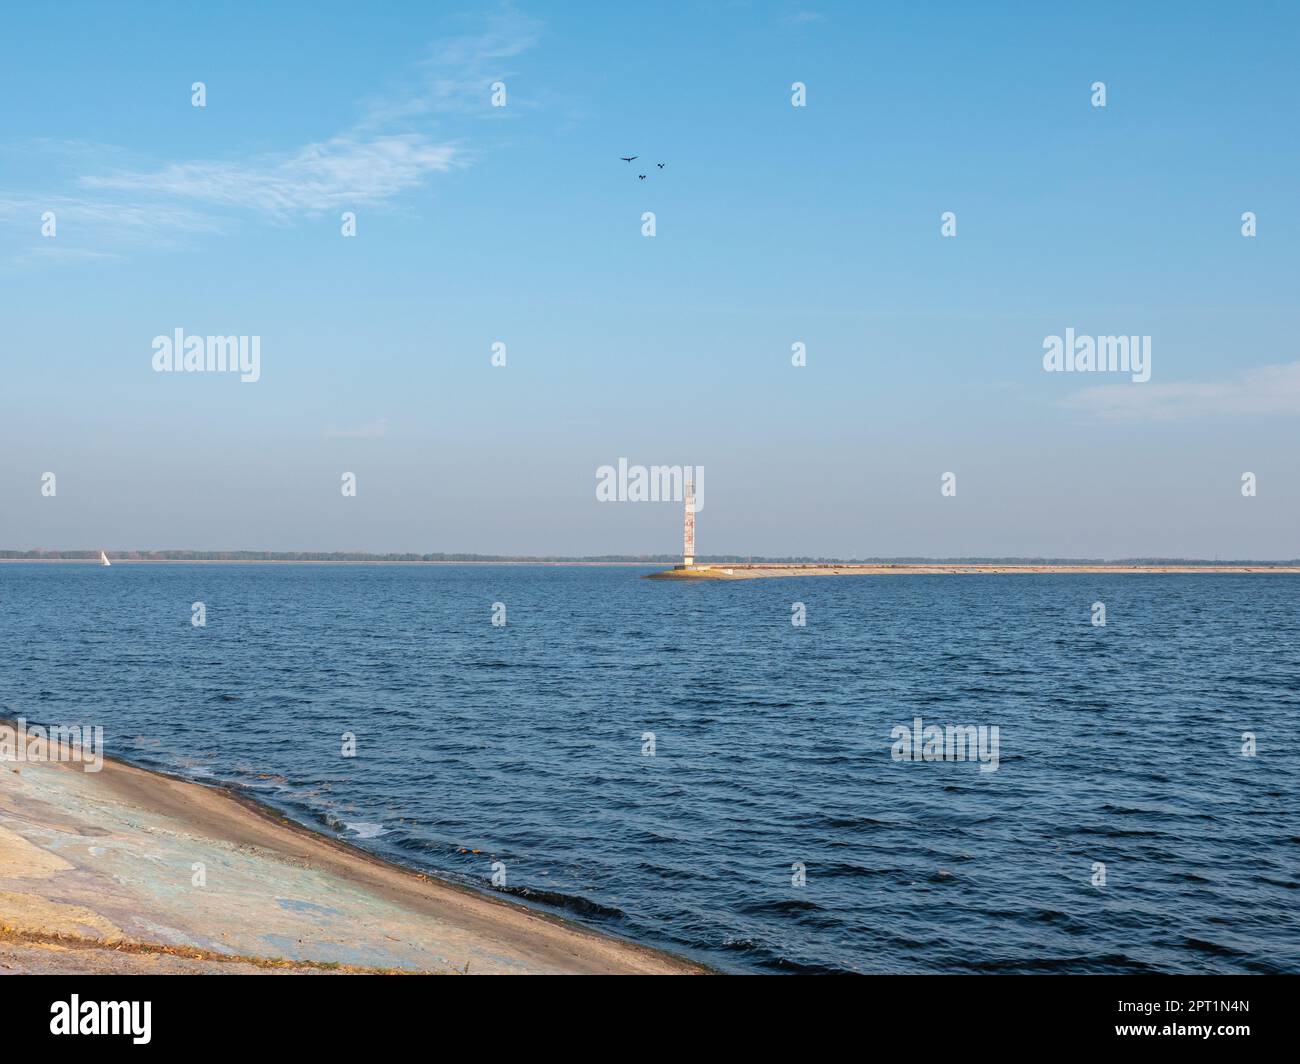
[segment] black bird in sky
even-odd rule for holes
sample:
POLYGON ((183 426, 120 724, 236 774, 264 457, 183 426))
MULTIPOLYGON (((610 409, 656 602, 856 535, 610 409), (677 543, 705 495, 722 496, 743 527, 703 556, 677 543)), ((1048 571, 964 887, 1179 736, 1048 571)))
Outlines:
POLYGON ((659 169, 660 169, 664 168, 666 164, 661 162, 656 164, 659 169))
POLYGON ((643 174, 638 174, 640 180, 645 180, 647 175, 643 174))
POLYGON ((637 156, 633 156, 631 157, 619 157, 625 162, 629 162, 633 161, 639 157, 637 156))

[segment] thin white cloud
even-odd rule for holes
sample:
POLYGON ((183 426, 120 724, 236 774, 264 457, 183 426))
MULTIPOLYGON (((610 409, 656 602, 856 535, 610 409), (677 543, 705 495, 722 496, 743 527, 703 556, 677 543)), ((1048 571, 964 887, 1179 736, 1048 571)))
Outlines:
POLYGON ((484 32, 451 38, 436 44, 405 81, 415 85, 414 90, 401 90, 363 104, 364 118, 350 129, 326 141, 312 143, 290 153, 235 161, 184 161, 153 170, 124 169, 80 178, 83 189, 154 195, 230 209, 245 209, 267 214, 313 213, 383 203, 421 185, 431 176, 468 162, 467 152, 457 143, 435 140, 429 133, 409 131, 413 123, 428 116, 472 113, 497 114, 506 109, 489 107, 491 82, 508 76, 507 62, 535 45, 538 24, 510 11, 491 18, 484 32))
POLYGON ((1300 415, 1300 365, 1300 361, 1254 368, 1231 378, 1198 382, 1152 383, 1127 383, 1086 388, 1067 399, 1064 405, 1102 420, 1134 422, 1170 422, 1218 416, 1300 415))
POLYGON ((505 108, 487 108, 491 85, 497 81, 507 81, 515 73, 511 61, 534 46, 540 34, 540 23, 509 10, 490 19, 487 29, 482 32, 448 39, 432 46, 427 57, 417 64, 414 74, 415 89, 388 94, 367 104, 364 127, 380 126, 436 114, 473 114, 495 118, 506 117, 519 111, 518 98, 505 108))
POLYGON ((18 253, 12 258, 15 263, 27 265, 48 265, 81 263, 120 260, 123 256, 110 252, 104 252, 81 248, 60 246, 49 242, 32 246, 26 250, 18 253))
POLYGON ((7 222, 30 222, 35 229, 41 226, 41 215, 48 211, 55 213, 57 226, 61 228, 67 221, 79 226, 136 228, 154 225, 160 228, 214 228, 214 223, 198 212, 178 207, 161 207, 151 203, 109 202, 86 197, 57 194, 0 194, 0 220, 7 222))
POLYGON ((17 237, 30 237, 35 243, 27 250, 13 254, 9 261, 17 263, 69 263, 94 259, 120 258, 122 249, 140 245, 159 247, 174 243, 187 234, 220 231, 218 219, 184 206, 149 202, 107 202, 82 196, 25 194, 17 195, 0 193, 0 227, 17 237), (55 215, 56 236, 42 236, 43 217, 48 211, 55 215))
MULTIPOLYGON (((192 159, 151 166, 133 165, 125 148, 66 140, 45 140, 36 145, 65 169, 74 165, 79 173, 61 194, 0 191, 0 226, 17 233, 29 225, 38 234, 41 212, 54 209, 58 217, 58 238, 101 244, 101 248, 81 247, 82 257, 116 252, 132 243, 163 247, 188 233, 225 230, 241 212, 277 219, 387 203, 425 184, 432 176, 469 164, 473 157, 460 141, 417 128, 431 116, 498 113, 504 109, 490 107, 490 83, 507 75, 505 63, 534 45, 537 24, 508 10, 489 19, 483 32, 445 39, 403 81, 403 87, 362 104, 362 119, 333 137, 281 152, 222 159, 192 159)), ((0 152, 20 150, 18 145, 0 146, 0 152)))
POLYGON ((246 209, 268 213, 319 212, 349 206, 366 206, 385 201, 419 185, 431 174, 450 170, 457 156, 454 146, 435 143, 420 134, 401 134, 361 140, 346 136, 308 145, 289 156, 266 156, 246 162, 190 162, 174 164, 153 172, 120 171, 109 175, 81 178, 85 188, 187 199, 216 206, 246 209))

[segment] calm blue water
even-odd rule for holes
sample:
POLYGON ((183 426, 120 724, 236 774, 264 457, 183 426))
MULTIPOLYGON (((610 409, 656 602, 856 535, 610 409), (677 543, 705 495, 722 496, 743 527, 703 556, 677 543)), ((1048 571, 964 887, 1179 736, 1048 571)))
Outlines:
POLYGON ((704 585, 642 580, 643 569, 527 567, 0 565, 0 714, 42 722, 103 723, 109 753, 201 779, 230 782, 297 818, 403 863, 487 888, 493 860, 506 862, 508 890, 595 927, 737 971, 1300 971, 1300 580, 1292 576, 983 576, 815 578, 704 585), (927 722, 999 726, 1000 765, 892 761, 890 730, 919 716, 927 722), (358 757, 340 757, 342 732, 356 733, 358 757), (1258 734, 1258 757, 1241 756, 1242 732, 1258 734), (192 602, 207 604, 207 628, 190 625, 192 602), (807 627, 790 625, 794 601, 807 604, 807 627), (1107 627, 1090 625, 1090 605, 1106 604, 1107 627), (496 601, 509 610, 504 629, 489 622, 496 601), (1093 862, 1106 863, 1106 887, 1092 886, 1093 862), (806 886, 791 886, 793 863, 806 865, 806 886), (655 733, 656 756, 641 753, 645 731, 655 733))

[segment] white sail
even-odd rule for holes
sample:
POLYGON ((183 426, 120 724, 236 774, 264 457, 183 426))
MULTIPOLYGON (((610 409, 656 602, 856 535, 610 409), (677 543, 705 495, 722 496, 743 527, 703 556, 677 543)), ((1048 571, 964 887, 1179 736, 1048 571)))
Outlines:
POLYGON ((101 550, 101 562, 102 566, 106 567, 111 565, 111 563, 107 557, 105 552, 101 550))

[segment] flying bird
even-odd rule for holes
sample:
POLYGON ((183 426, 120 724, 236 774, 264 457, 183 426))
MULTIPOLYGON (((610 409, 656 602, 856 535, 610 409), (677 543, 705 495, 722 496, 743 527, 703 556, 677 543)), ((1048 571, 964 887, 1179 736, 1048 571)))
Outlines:
POLYGON ((631 157, 620 157, 623 162, 629 162, 633 161, 639 157, 637 156, 633 156, 631 157))
POLYGON ((645 180, 647 175, 643 174, 639 174, 638 176, 640 180, 645 180))
POLYGON ((656 164, 659 169, 660 169, 664 168, 666 164, 661 162, 656 164))

